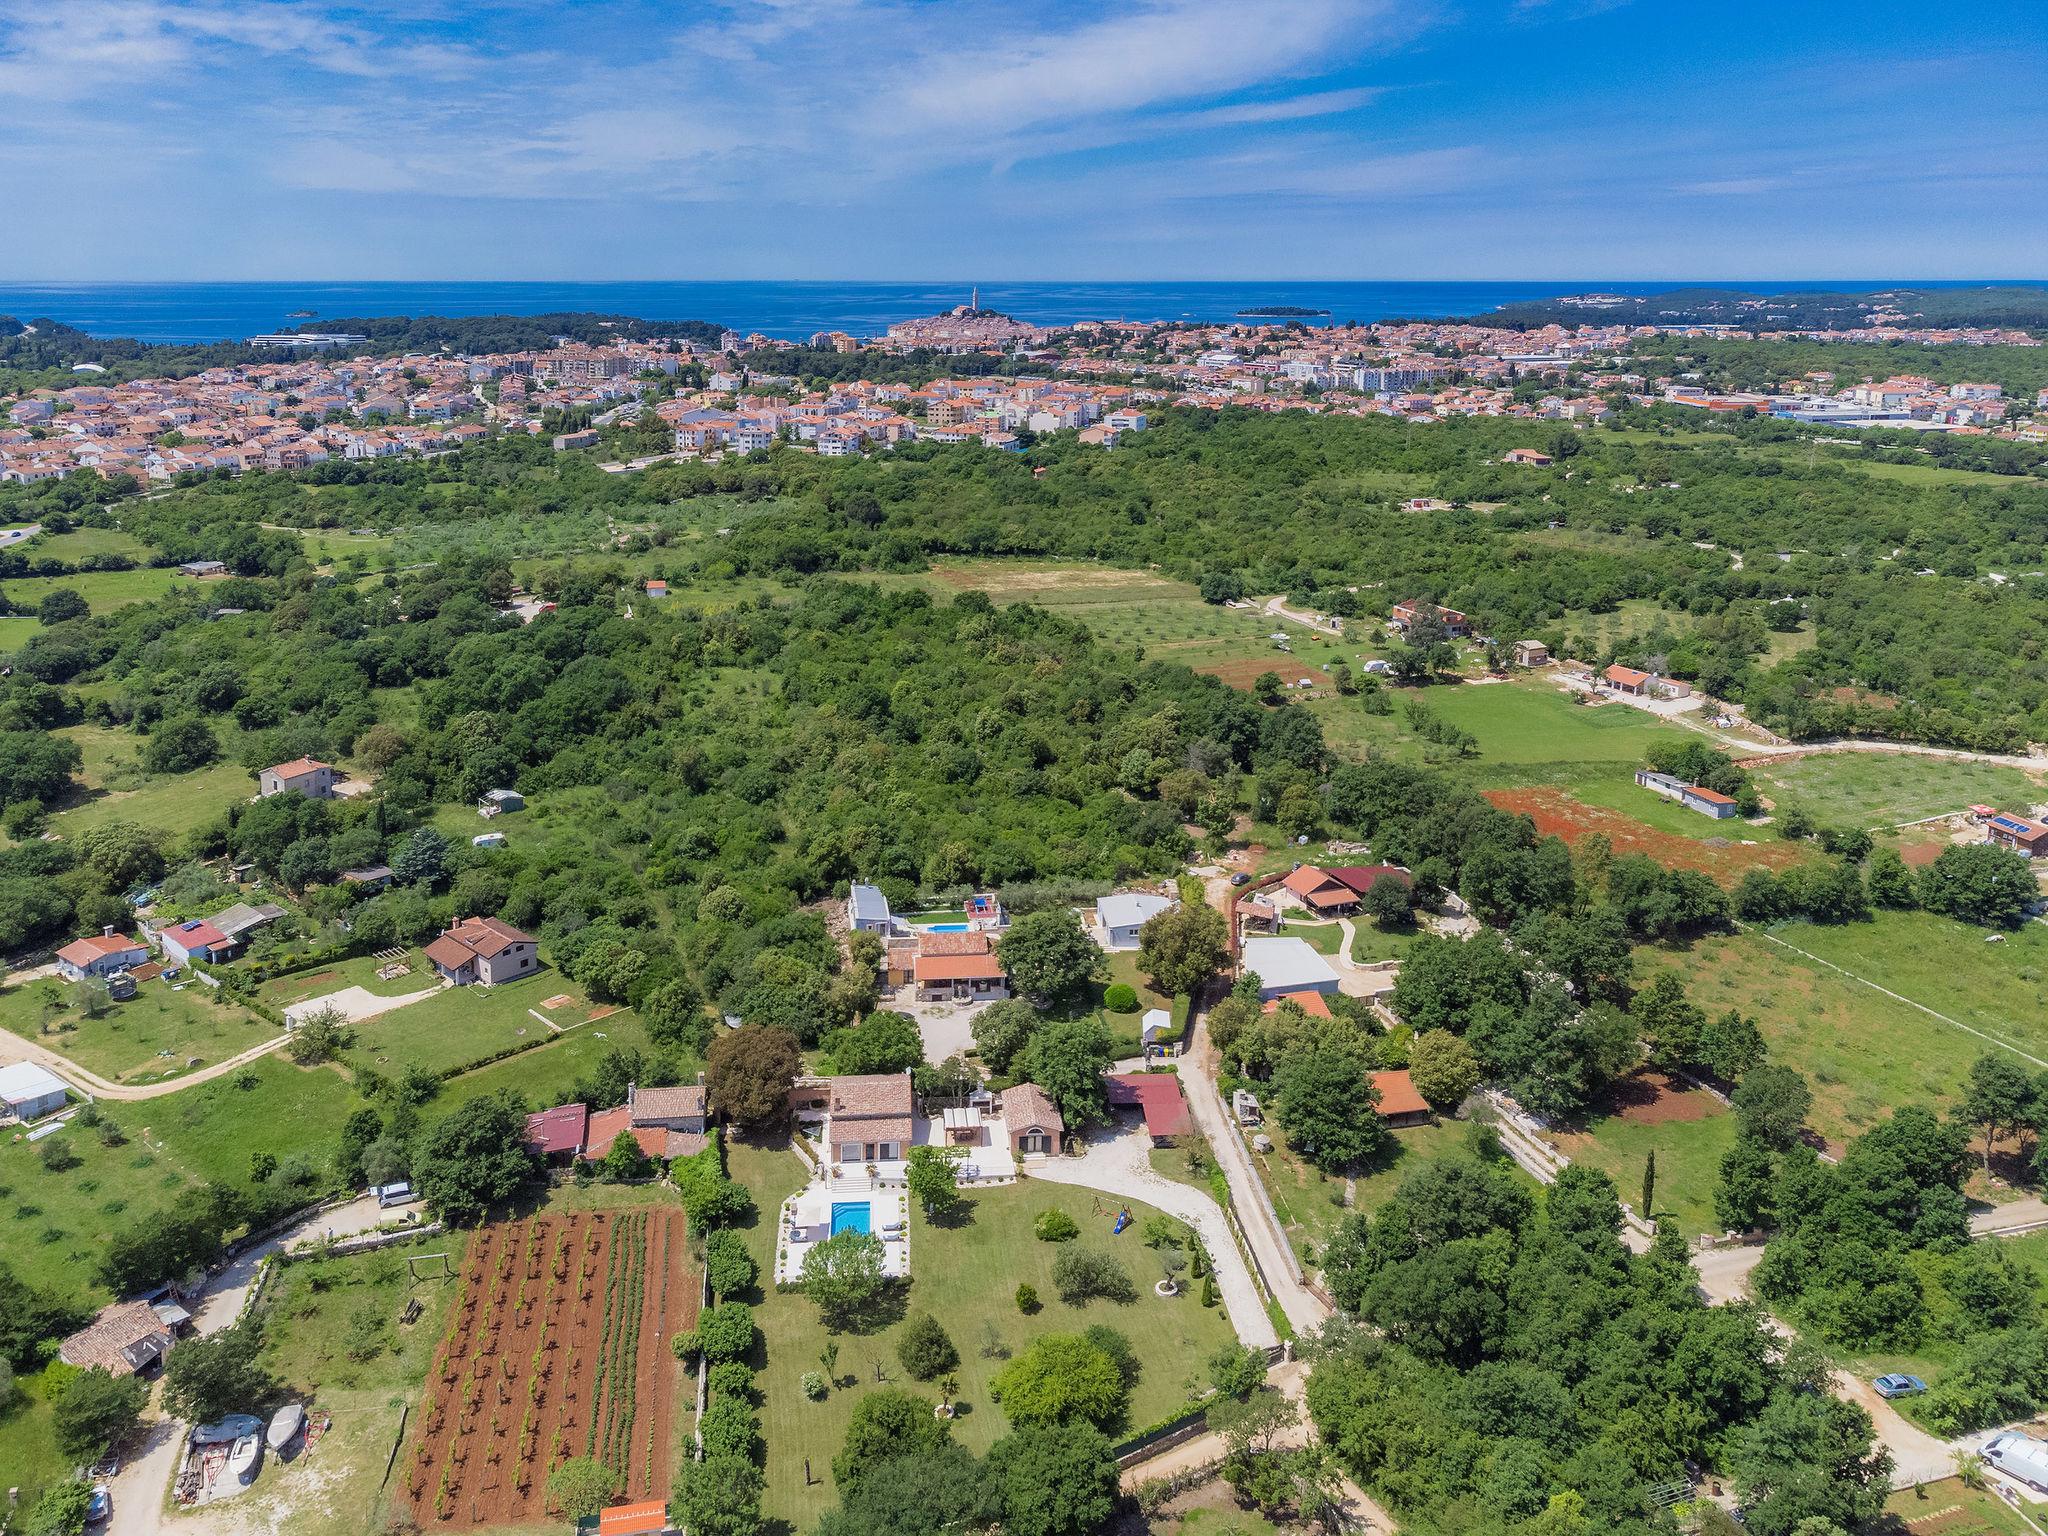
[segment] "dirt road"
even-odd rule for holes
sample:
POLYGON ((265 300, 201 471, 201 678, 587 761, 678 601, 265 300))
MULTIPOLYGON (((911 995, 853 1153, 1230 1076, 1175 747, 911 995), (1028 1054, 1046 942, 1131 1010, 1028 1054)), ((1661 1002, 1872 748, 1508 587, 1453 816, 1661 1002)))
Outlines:
POLYGON ((95 1098, 116 1101, 138 1101, 162 1097, 221 1076, 279 1048, 288 1037, 283 1033, 218 1063, 164 1082, 130 1086, 107 1080, 34 1041, 0 1029, 0 1058, 32 1060, 64 1080, 68 1085, 95 1098))

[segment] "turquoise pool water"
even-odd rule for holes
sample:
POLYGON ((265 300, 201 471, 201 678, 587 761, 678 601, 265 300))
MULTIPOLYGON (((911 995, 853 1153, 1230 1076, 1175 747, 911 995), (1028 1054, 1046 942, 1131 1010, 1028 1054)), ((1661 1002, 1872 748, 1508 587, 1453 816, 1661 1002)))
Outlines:
POLYGON ((870 1230, 870 1207, 868 1202, 833 1202, 831 1209, 830 1234, 836 1236, 847 1230, 867 1234, 870 1230))
POLYGON ((922 925, 924 932, 968 932, 968 924, 963 922, 958 923, 950 923, 922 925))

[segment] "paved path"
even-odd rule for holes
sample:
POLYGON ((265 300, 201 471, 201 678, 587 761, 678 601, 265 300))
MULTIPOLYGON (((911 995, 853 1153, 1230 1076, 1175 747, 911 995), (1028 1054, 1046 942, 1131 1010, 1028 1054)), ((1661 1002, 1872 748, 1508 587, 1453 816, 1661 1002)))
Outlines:
POLYGON ((286 1020, 293 1025, 324 1009, 332 1009, 350 1023, 361 1022, 432 997, 443 988, 438 984, 418 991, 395 995, 380 995, 360 986, 354 985, 289 1005, 283 1012, 286 1020))
POLYGON ((1206 1137, 1226 1177, 1240 1225, 1263 1276, 1293 1328, 1303 1334, 1316 1330, 1331 1314, 1331 1309, 1308 1289, 1298 1261, 1260 1185, 1248 1151, 1233 1122, 1216 1087, 1214 1049, 1208 1037, 1205 1006, 1196 1012, 1188 1053, 1175 1061, 1195 1124, 1206 1137))
MULTIPOLYGON (((1149 1164, 1150 1138, 1139 1125, 1110 1134, 1098 1133, 1090 1138, 1079 1156, 1046 1159, 1031 1164, 1027 1171, 1032 1178, 1081 1186, 1152 1205, 1187 1222, 1199 1233, 1213 1262, 1221 1298, 1234 1330, 1245 1345, 1267 1348, 1280 1342, 1278 1334, 1266 1312, 1259 1291, 1229 1229, 1222 1210, 1208 1194, 1160 1175, 1149 1164)), ((1140 1284, 1151 1284, 1156 1279, 1145 1265, 1136 1277, 1140 1284)))
POLYGON ((1314 617, 1285 606, 1285 598, 1276 596, 1267 601, 1263 610, 1268 615, 1281 617, 1332 638, 1342 638, 1342 625, 1331 619, 1314 617))
POLYGON ((228 1073, 280 1047, 288 1037, 282 1033, 215 1064, 170 1080, 140 1085, 126 1085, 110 1081, 91 1072, 62 1055, 27 1038, 0 1029, 0 1058, 24 1058, 43 1066, 74 1088, 95 1098, 118 1101, 146 1100, 172 1094, 228 1073))
MULTIPOLYGON (((162 1414, 160 1381, 152 1387, 150 1411, 139 1447, 110 1485, 114 1510, 104 1536, 153 1536, 167 1523, 163 1510, 189 1426, 162 1414)), ((263 1258, 283 1247, 328 1236, 343 1237, 369 1231, 391 1216, 367 1196, 324 1212, 239 1255, 208 1282, 204 1294, 193 1308, 193 1333, 202 1337, 223 1332, 238 1320, 263 1258)))

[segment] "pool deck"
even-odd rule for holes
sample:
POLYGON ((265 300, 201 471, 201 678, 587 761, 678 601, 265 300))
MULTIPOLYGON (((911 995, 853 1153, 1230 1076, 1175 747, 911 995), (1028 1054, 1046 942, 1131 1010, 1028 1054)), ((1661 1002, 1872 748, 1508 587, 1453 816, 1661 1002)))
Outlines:
POLYGON ((883 1274, 898 1279, 909 1275, 910 1243, 907 1193, 900 1187, 848 1188, 849 1181, 828 1179, 813 1181, 784 1202, 779 1219, 776 1264, 777 1283, 800 1283, 803 1259, 810 1249, 831 1236, 833 1204, 864 1202, 870 1206, 870 1231, 883 1242, 883 1274))

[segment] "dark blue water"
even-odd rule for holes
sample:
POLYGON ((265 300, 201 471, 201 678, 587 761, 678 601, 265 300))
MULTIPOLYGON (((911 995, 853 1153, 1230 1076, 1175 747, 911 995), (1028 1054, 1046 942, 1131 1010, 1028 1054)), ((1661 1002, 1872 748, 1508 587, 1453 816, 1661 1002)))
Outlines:
MULTIPOLYGON (((0 313, 26 320, 45 316, 99 335, 132 337, 151 342, 197 342, 242 338, 331 316, 530 314, 564 311, 616 313, 652 320, 702 320, 787 339, 835 329, 870 336, 894 323, 968 302, 972 282, 959 283, 723 281, 570 282, 144 283, 0 283, 0 313)), ((1334 321, 1482 314, 1506 303, 1591 291, 1650 295, 1680 284, 1615 282, 1324 282, 980 283, 980 302, 1031 323, 1056 324, 1088 319, 1229 321, 1243 308, 1277 304, 1327 310, 1334 321)), ((1725 284, 1765 292, 1906 286, 1900 282, 1748 282, 1725 284)), ((1928 282, 1919 287, 1968 286, 1972 284, 1928 282)))

